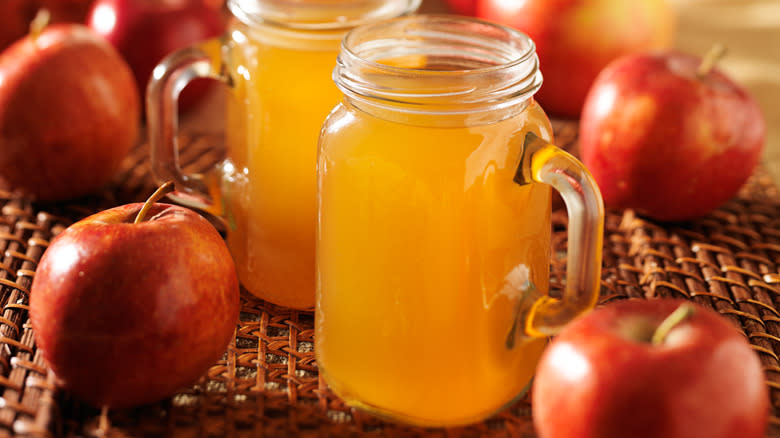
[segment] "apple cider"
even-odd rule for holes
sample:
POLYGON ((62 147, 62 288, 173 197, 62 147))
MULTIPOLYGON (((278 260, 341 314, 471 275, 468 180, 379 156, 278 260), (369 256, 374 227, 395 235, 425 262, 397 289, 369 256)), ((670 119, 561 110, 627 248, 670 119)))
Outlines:
MULTIPOLYGON (((550 122, 532 96, 541 83, 531 42, 510 29, 461 18, 419 16, 373 25, 348 33, 333 77, 345 96, 325 122, 319 144, 318 169, 317 290, 315 349, 319 369, 329 386, 350 404, 388 418, 428 426, 457 425, 482 420, 525 392, 548 337, 538 321, 558 317, 548 296, 551 235, 551 187, 542 183, 548 172, 584 171, 574 159, 548 143, 552 137, 550 122), (533 173, 533 181, 517 182, 518 167, 533 173), (546 146, 536 150, 525 139, 535 138, 546 146)), ((575 313, 592 307, 597 289, 600 247, 598 210, 595 222, 586 225, 599 248, 587 248, 587 278, 570 278, 578 289, 584 280, 588 291, 575 313)), ((584 179, 585 192, 590 194, 594 186, 584 179)))
POLYGON ((337 124, 326 131, 319 163, 322 217, 319 230, 320 318, 316 338, 321 370, 340 395, 377 407, 389 406, 419 418, 446 424, 465 422, 491 413, 521 393, 530 380, 545 340, 535 338, 508 350, 504 345, 514 320, 514 301, 527 282, 542 291, 548 288, 550 253, 550 188, 539 183, 520 187, 511 182, 522 143, 508 145, 504 139, 523 136, 529 129, 549 137, 551 128, 539 106, 535 103, 518 115, 494 124, 457 127, 416 126, 414 117, 403 123, 380 119, 367 113, 340 108, 333 115, 337 124), (423 391, 430 387, 446 387, 448 391, 423 391), (362 352, 362 359, 355 360, 353 350, 362 352))
POLYGON ((244 75, 244 80, 237 84, 227 106, 226 142, 228 147, 228 159, 223 166, 225 181, 223 193, 229 228, 227 240, 242 283, 247 290, 271 302, 297 308, 311 308, 314 304, 314 252, 316 217, 316 193, 315 168, 319 127, 341 94, 329 78, 336 58, 339 38, 333 38, 325 42, 289 41, 279 36, 268 35, 261 29, 252 29, 242 36, 248 43, 235 47, 236 73, 244 75))
MULTIPOLYGON (((242 284, 249 292, 276 304, 302 309, 314 308, 314 256, 316 217, 316 167, 317 141, 321 125, 331 109, 340 99, 340 94, 331 79, 341 40, 348 30, 363 23, 413 13, 421 0, 229 0, 227 4, 233 16, 224 37, 199 44, 211 64, 206 76, 219 78, 228 85, 225 132, 228 158, 215 171, 206 174, 205 187, 193 187, 198 179, 181 173, 169 163, 154 165, 158 179, 175 179, 178 187, 188 187, 190 194, 207 192, 211 199, 197 206, 223 216, 227 226, 227 240, 242 284)), ((189 73, 194 76, 204 76, 202 70, 192 69, 189 73)), ((151 134, 154 163, 156 146, 155 136, 151 134)), ((156 155, 163 158, 171 152, 164 151, 156 155)), ((175 54, 169 64, 177 67, 175 54)), ((189 52, 180 53, 186 61, 189 52)))
POLYGON ((231 51, 233 74, 238 79, 228 100, 226 134, 229 157, 224 175, 225 212, 229 227, 228 240, 242 283, 250 292, 274 303, 297 308, 314 308, 314 256, 316 217, 316 169, 317 141, 321 125, 332 108, 340 99, 340 93, 331 79, 341 39, 347 30, 344 25, 334 27, 322 23, 338 23, 340 17, 382 15, 389 17, 413 11, 419 2, 411 1, 330 1, 310 2, 305 9, 298 10, 303 26, 253 25, 237 24, 230 35, 236 43, 231 51))

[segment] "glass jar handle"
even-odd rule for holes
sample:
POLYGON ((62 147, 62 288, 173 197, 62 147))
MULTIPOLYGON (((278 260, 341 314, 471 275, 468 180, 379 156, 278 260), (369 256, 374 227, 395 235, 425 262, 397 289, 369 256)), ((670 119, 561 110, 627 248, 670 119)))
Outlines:
POLYGON ((523 150, 514 180, 517 184, 542 183, 550 185, 561 194, 568 212, 567 268, 564 292, 561 299, 546 296, 538 297, 525 314, 525 335, 535 337, 554 335, 568 322, 595 306, 599 296, 604 218, 603 200, 594 179, 580 161, 568 153, 542 139, 533 133, 528 133, 525 138, 523 150))
POLYGON ((216 173, 192 174, 184 174, 179 163, 179 149, 176 135, 178 131, 178 112, 177 107, 179 94, 189 82, 197 78, 208 78, 220 81, 232 88, 232 79, 226 72, 222 51, 225 46, 221 38, 215 38, 194 46, 175 51, 162 60, 154 69, 146 93, 146 109, 152 173, 157 182, 174 181, 176 190, 168 196, 175 201, 191 207, 207 211, 217 216, 221 216, 221 205, 217 182, 208 179, 216 179, 216 173))

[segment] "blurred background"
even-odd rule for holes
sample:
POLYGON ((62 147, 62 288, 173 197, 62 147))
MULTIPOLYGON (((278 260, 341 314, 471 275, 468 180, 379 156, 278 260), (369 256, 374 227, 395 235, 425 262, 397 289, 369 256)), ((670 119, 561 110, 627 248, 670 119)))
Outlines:
MULTIPOLYGON (((666 0, 676 9, 678 20, 676 46, 679 50, 703 56, 714 43, 721 43, 727 46, 727 54, 719 63, 720 68, 748 89, 758 101, 764 113, 768 130, 766 147, 764 153, 764 165, 773 177, 776 185, 780 186, 780 0, 666 0)), ((449 12, 444 0, 424 0, 420 11, 430 13, 449 12)))
MULTIPOLYGON (((727 54, 719 63, 720 68, 751 92, 762 108, 767 124, 768 132, 763 164, 773 177, 776 185, 780 186, 780 0, 666 0, 673 8, 677 14, 676 48, 687 53, 703 56, 715 43, 723 43, 727 48, 727 54)), ((96 0, 0 0, 0 47, 25 34, 29 21, 42 6, 50 9, 63 21, 82 21, 90 4, 96 0)), ((198 120, 197 126, 219 129, 222 117, 214 117, 213 111, 222 106, 213 101, 196 109, 188 118, 198 120)), ((469 4, 472 0, 423 0, 420 13, 451 13, 446 1, 458 4, 469 4)), ((147 38, 150 46, 160 46, 159 58, 170 48, 158 42, 163 38, 153 37, 151 33, 147 38)), ((526 0, 500 0, 492 3, 517 6, 526 0)), ((203 0, 218 7, 226 0, 203 0)), ((150 53, 144 53, 145 58, 151 58, 150 53)))

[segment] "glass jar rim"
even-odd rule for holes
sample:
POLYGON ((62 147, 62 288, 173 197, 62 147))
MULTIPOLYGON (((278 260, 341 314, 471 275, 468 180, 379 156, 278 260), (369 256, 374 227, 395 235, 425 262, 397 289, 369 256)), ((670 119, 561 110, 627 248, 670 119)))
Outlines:
POLYGON ((542 79, 534 42, 527 35, 510 27, 476 18, 442 14, 420 14, 375 22, 355 28, 345 35, 333 74, 334 81, 347 96, 376 103, 381 103, 412 112, 430 112, 463 113, 526 102, 541 87, 542 79), (442 59, 449 65, 432 68, 427 59, 442 59), (408 59, 413 65, 398 65, 391 59, 408 59), (426 65, 414 66, 414 59, 426 65))
POLYGON ((227 7, 233 16, 243 23, 251 26, 262 25, 269 25, 303 31, 346 31, 361 25, 379 20, 404 16, 414 13, 419 7, 423 0, 320 0, 316 1, 288 0, 227 0, 227 7))

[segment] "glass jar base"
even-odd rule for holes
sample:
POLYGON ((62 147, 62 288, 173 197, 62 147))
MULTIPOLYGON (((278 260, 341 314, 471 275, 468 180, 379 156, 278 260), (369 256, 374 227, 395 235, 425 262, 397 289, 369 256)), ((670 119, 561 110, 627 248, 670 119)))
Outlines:
POLYGON ((426 428, 449 427, 465 426, 481 422, 502 411, 523 398, 531 388, 532 380, 512 399, 496 408, 471 415, 457 418, 431 418, 421 417, 374 405, 364 401, 351 393, 342 385, 332 379, 320 365, 319 372, 332 392, 337 396, 348 406, 372 415, 382 420, 397 423, 426 428))

